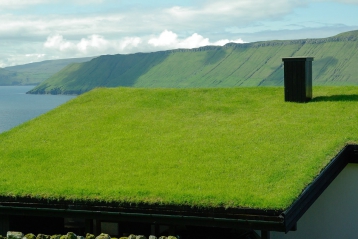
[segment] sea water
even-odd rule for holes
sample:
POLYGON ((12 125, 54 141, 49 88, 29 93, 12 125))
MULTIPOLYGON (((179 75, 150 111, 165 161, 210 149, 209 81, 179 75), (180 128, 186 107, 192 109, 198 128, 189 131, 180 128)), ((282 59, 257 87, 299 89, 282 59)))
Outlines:
POLYGON ((20 124, 36 117, 58 106, 75 97, 76 96, 62 95, 41 95, 25 94, 35 86, 0 86, 0 133, 8 130, 20 124))

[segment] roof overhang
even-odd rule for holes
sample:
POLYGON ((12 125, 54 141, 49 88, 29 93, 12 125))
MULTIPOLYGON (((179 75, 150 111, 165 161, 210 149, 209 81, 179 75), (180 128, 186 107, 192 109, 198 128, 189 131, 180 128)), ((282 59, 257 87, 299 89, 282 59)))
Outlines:
POLYGON ((295 202, 286 210, 281 214, 285 219, 285 224, 286 232, 296 225, 297 222, 301 217, 331 183, 345 167, 349 163, 358 163, 358 145, 346 145, 331 161, 321 172, 310 185, 308 185, 295 202))

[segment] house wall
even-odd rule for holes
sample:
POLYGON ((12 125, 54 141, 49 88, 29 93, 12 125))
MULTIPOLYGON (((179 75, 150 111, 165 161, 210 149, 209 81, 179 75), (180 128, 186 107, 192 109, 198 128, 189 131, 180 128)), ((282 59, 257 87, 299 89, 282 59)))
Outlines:
POLYGON ((313 238, 317 239, 338 238, 358 238, 358 164, 348 164, 343 170, 301 218, 297 224, 297 231, 288 232, 287 234, 276 232, 271 232, 271 239, 292 239, 313 238))

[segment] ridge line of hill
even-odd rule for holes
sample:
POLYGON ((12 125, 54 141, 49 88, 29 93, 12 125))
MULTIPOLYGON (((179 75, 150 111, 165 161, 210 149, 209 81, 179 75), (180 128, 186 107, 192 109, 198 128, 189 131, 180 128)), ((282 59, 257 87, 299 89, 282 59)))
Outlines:
POLYGON ((353 53, 358 51, 358 30, 339 34, 332 37, 317 39, 279 40, 238 44, 240 43, 229 43, 223 46, 206 46, 193 49, 179 49, 146 53, 106 55, 95 58, 88 62, 71 64, 61 70, 29 92, 35 94, 80 94, 97 87, 110 87, 125 86, 129 87, 174 88, 258 86, 283 86, 283 76, 282 57, 295 56, 314 56, 313 71, 313 85, 358 85, 358 69, 356 65, 358 61, 358 55, 353 53))
POLYGON ((50 77, 54 74, 62 69, 69 64, 74 63, 78 63, 88 61, 95 57, 84 57, 82 58, 74 58, 54 60, 47 60, 39 62, 28 63, 23 65, 9 66, 4 68, 0 68, 0 86, 17 85, 37 85, 44 81, 50 77))

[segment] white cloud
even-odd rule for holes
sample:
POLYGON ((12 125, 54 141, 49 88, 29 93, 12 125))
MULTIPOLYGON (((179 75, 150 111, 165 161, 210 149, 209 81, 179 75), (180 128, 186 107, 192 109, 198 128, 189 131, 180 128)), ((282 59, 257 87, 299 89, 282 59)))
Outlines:
POLYGON ((337 0, 334 2, 337 2, 349 4, 358 4, 358 0, 337 0))
POLYGON ((57 49, 60 51, 64 51, 69 50, 74 48, 74 44, 70 42, 65 40, 62 35, 57 34, 48 37, 46 42, 44 44, 45 47, 48 48, 53 49, 57 49))
POLYGON ((168 46, 170 46, 176 44, 178 35, 170 31, 165 30, 158 36, 160 37, 154 37, 149 40, 148 43, 149 44, 155 47, 168 46))
POLYGON ((195 33, 186 38, 179 38, 177 34, 171 31, 165 30, 158 36, 128 37, 116 40, 106 38, 100 35, 91 35, 76 41, 72 41, 65 39, 62 35, 58 34, 49 36, 43 45, 44 47, 44 51, 50 51, 59 55, 70 57, 74 55, 77 56, 88 56, 104 54, 132 53, 140 51, 144 51, 146 52, 150 51, 183 48, 194 48, 209 45, 223 45, 229 42, 243 43, 242 39, 232 40, 225 39, 213 42, 209 42, 209 38, 205 38, 199 34, 195 33))
POLYGON ((29 57, 34 57, 40 59, 41 59, 46 55, 44 54, 27 54, 24 56, 29 57))
POLYGON ((45 60, 50 59, 44 54, 39 53, 27 54, 4 54, 0 53, 0 68, 10 66, 16 65, 29 63, 32 62, 36 62, 45 60))
MULTIPOLYGON (((104 0, 67 0, 67 1, 81 5, 96 4, 100 4, 106 1, 104 0)), ((63 0, 61 1, 64 2, 63 0)))
POLYGON ((226 39, 220 40, 215 42, 214 45, 218 45, 222 46, 228 43, 247 43, 240 38, 239 39, 233 40, 226 39))
POLYGON ((66 57, 71 57, 71 55, 80 56, 84 56, 106 54, 127 53, 134 49, 138 47, 142 41, 139 37, 126 37, 122 39, 118 40, 106 40, 104 36, 94 34, 76 41, 71 41, 66 39, 59 34, 49 36, 44 44, 44 50, 48 50, 56 53, 62 55, 69 55, 66 57))
POLYGON ((219 22, 230 22, 232 23, 239 19, 241 21, 235 23, 240 25, 245 24, 250 21, 273 18, 279 18, 291 12, 296 7, 305 6, 308 2, 305 0, 274 0, 270 1, 264 0, 224 0, 220 1, 204 1, 204 5, 195 7, 184 7, 174 6, 165 10, 171 17, 185 21, 192 22, 193 19, 196 19, 196 25, 198 20, 202 22, 208 21, 208 19, 214 19, 219 22))
POLYGON ((178 43, 177 43, 180 48, 194 48, 207 45, 215 45, 212 43, 210 43, 209 39, 202 36, 196 33, 194 33, 189 37, 180 41, 179 39, 178 43))
POLYGON ((142 43, 142 39, 138 37, 126 37, 118 43, 116 44, 118 45, 120 50, 122 51, 126 49, 131 50, 131 49, 135 49, 142 43))
MULTIPOLYGON (((9 36, 34 37, 43 38, 55 33, 74 39, 80 37, 96 34, 110 38, 116 38, 136 35, 142 36, 160 32, 164 29, 172 29, 179 34, 188 36, 196 32, 200 32, 203 34, 210 32, 224 32, 225 28, 242 26, 245 27, 250 23, 257 20, 277 19, 292 11, 295 7, 304 5, 306 1, 290 0, 274 0, 270 1, 264 0, 224 0, 222 1, 197 1, 202 4, 197 4, 190 7, 176 6, 163 9, 161 8, 156 8, 150 11, 140 8, 136 8, 126 11, 121 9, 109 12, 88 13, 59 15, 53 14, 49 14, 31 15, 31 13, 18 15, 14 14, 10 11, 5 14, 0 14, 0 35, 3 37, 9 36)), ((26 1, 14 0, 14 5, 20 6, 22 2, 25 2, 23 6, 43 3, 47 3, 46 7, 57 7, 50 5, 50 0, 32 0, 26 1)), ((12 6, 13 1, 1 0, 0 9, 5 6, 12 6)), ((77 4, 81 3, 86 4, 84 0, 77 0, 77 4)), ((92 3, 98 4, 97 0, 93 0, 92 3)), ((64 3, 71 5, 68 0, 64 3)), ((120 6, 122 1, 116 5, 120 6)))
POLYGON ((83 5, 96 4, 100 4, 104 2, 106 0, 10 0, 0 0, 0 9, 6 9, 4 8, 11 9, 22 9, 32 5, 35 5, 48 4, 48 5, 60 3, 63 4, 74 4, 83 5))
POLYGON ((111 38, 97 34, 91 34, 84 37, 74 38, 70 36, 59 34, 52 34, 44 38, 42 42, 33 42, 29 44, 16 41, 16 47, 7 47, 15 42, 10 43, 6 41, 0 41, 0 49, 5 49, 0 52, 0 67, 4 67, 8 66, 17 65, 46 60, 61 59, 80 57, 95 56, 109 54, 124 54, 140 52, 150 52, 162 50, 166 50, 180 48, 194 48, 206 45, 223 45, 229 42, 243 43, 243 40, 235 38, 233 40, 225 39, 212 41, 208 38, 198 33, 193 33, 187 37, 181 36, 173 31, 165 30, 155 35, 145 35, 140 37, 136 36, 128 37, 111 38))
POLYGON ((166 49, 187 48, 195 48, 208 45, 219 45, 221 46, 226 44, 230 42, 240 43, 244 43, 245 42, 241 39, 232 40, 224 39, 218 41, 212 42, 210 42, 209 38, 205 38, 199 34, 195 33, 190 36, 186 38, 180 39, 177 34, 171 31, 165 30, 157 37, 153 37, 148 40, 148 44, 153 46, 154 47, 162 49, 166 49))
POLYGON ((329 1, 325 0, 313 0, 316 2, 334 2, 338 3, 351 4, 358 4, 358 0, 333 0, 329 1))
POLYGON ((48 2, 48 0, 14 0, 8 1, 10 0, 0 0, 0 8, 23 8, 30 5, 37 5, 39 4, 48 2))
MULTIPOLYGON (((338 23, 341 27, 314 25, 312 21, 328 23, 324 20, 324 11, 317 14, 317 18, 322 16, 322 21, 294 16, 299 8, 316 6, 323 2, 332 2, 352 4, 357 4, 358 0, 270 0, 223 0, 161 1, 164 5, 150 1, 89 0, 0 0, 0 65, 13 64, 19 64, 25 61, 36 61, 40 59, 51 59, 100 55, 102 54, 131 53, 140 51, 145 52, 178 48, 192 48, 207 45, 223 45, 229 42, 236 42, 264 40, 273 39, 284 39, 297 37, 316 37, 321 35, 324 30, 330 35, 333 29, 336 34, 356 25, 354 12, 349 22, 343 22, 342 17, 331 18, 333 23, 338 23), (307 28, 311 28, 310 32, 304 35, 302 28, 308 32, 307 28), (311 34, 315 29, 320 29, 315 36, 311 34), (291 21, 287 22, 287 16, 292 16, 291 21), (301 24, 303 18, 307 23, 301 24), (291 31, 282 32, 282 29, 291 31)), ((340 4, 350 9, 354 8, 345 4, 340 4)))
POLYGON ((109 44, 110 43, 101 36, 97 35, 91 35, 93 36, 89 36, 86 40, 86 38, 82 38, 80 42, 76 46, 78 50, 85 53, 89 50, 91 49, 95 49, 100 50, 98 51, 105 50, 108 46, 109 44))

